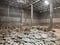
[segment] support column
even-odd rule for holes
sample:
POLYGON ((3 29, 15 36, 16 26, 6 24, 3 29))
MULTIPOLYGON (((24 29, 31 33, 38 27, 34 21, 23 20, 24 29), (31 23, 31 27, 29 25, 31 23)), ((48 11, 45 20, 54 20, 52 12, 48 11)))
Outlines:
POLYGON ((49 30, 52 30, 53 26, 53 0, 50 0, 50 19, 49 30))
POLYGON ((33 25, 33 5, 31 3, 31 28, 33 25))
POLYGON ((24 34, 23 26, 24 24, 24 10, 22 10, 22 30, 24 34))
POLYGON ((24 23, 24 10, 22 10, 22 26, 24 23))
POLYGON ((8 7, 8 18, 9 16, 9 5, 8 7))
POLYGON ((22 33, 22 13, 21 11, 20 23, 20 33, 22 33))

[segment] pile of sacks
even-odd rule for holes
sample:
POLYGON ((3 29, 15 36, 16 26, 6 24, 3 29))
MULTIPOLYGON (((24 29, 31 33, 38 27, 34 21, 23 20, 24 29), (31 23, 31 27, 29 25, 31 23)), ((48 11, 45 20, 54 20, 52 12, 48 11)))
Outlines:
POLYGON ((9 37, 5 37, 6 41, 6 45, 57 45, 57 41, 56 37, 52 31, 47 32, 40 30, 35 29, 31 29, 31 31, 30 32, 18 33, 19 32, 12 31, 12 33, 7 36, 9 37))
POLYGON ((4 38, 6 43, 4 44, 7 45, 19 45, 20 42, 17 40, 17 35, 18 37, 19 33, 15 31, 12 31, 11 33, 7 35, 8 36, 4 38))
POLYGON ((45 32, 41 30, 40 31, 36 29, 31 29, 31 32, 25 33, 18 36, 18 37, 21 41, 22 44, 20 45, 56 45, 56 39, 57 41, 56 37, 52 31, 48 32, 45 32))

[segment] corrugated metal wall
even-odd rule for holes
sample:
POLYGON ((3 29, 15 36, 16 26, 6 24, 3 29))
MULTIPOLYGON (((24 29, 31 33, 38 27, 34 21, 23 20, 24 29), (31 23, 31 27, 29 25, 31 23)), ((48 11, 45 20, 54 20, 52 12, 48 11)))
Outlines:
MULTIPOLYGON (((53 12, 53 24, 56 25, 60 25, 60 9, 55 9, 53 12)), ((50 13, 48 12, 44 12, 39 15, 41 15, 40 22, 40 23, 45 24, 49 24, 49 17, 50 13)))
MULTIPOLYGON (((15 25, 13 26, 21 24, 22 21, 23 22, 24 24, 25 25, 30 25, 31 23, 31 14, 29 13, 32 13, 28 10, 25 10, 12 7, 4 7, 0 6, 0 24, 6 25, 10 25, 8 24, 13 25, 15 25), (21 22, 21 20, 22 18, 22 20, 21 22), (22 17, 22 16, 23 16, 24 17, 22 17)), ((34 12, 34 19, 33 24, 35 25, 39 25, 40 21, 39 23, 39 16, 38 18, 39 15, 38 14, 34 12)))

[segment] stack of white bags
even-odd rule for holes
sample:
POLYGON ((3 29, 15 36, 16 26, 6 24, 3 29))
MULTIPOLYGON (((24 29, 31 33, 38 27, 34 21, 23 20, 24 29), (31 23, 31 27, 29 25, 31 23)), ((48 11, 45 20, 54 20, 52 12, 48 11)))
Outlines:
POLYGON ((45 31, 35 29, 31 29, 31 31, 29 32, 20 33, 13 31, 12 32, 8 37, 5 37, 6 41, 6 45, 58 45, 56 44, 57 40, 53 32, 52 31, 48 32, 43 32, 45 31), (19 42, 14 42, 17 41, 19 42))

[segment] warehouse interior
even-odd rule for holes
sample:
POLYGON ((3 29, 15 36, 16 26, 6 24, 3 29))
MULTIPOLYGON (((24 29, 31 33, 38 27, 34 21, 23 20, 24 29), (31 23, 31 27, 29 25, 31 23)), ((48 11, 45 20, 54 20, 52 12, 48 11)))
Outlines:
POLYGON ((60 45, 60 0, 0 0, 0 45, 60 45))

